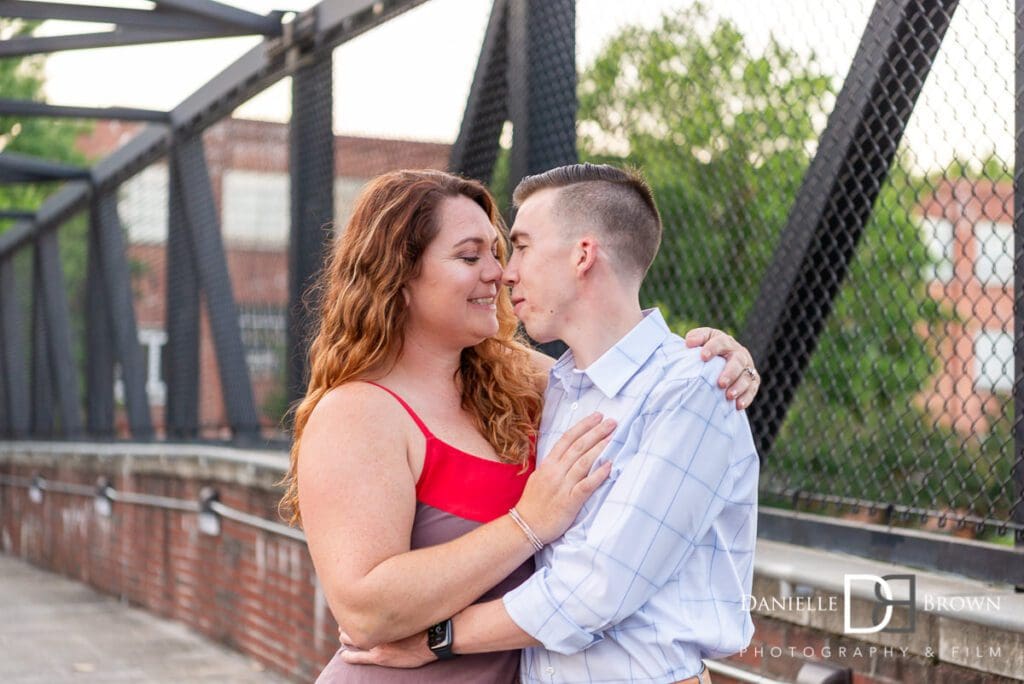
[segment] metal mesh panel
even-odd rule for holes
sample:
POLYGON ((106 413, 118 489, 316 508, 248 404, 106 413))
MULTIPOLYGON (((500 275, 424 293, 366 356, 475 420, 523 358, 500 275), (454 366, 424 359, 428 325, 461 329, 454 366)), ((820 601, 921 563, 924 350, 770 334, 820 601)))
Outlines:
MULTIPOLYGON (((972 523, 987 537, 1007 538, 1006 522, 1018 497, 1010 477, 1012 458, 1010 390, 1013 384, 1012 335, 1012 188, 1009 167, 1012 150, 1012 100, 1008 77, 1012 70, 1012 6, 1008 3, 966 4, 954 16, 885 185, 881 191, 833 311, 769 462, 764 487, 770 493, 843 504, 839 510, 856 512, 863 507, 878 520, 913 521, 944 528, 972 523)), ((828 264, 822 264, 822 278, 828 278, 828 264)))
MULTIPOLYGON (((812 266, 798 314, 829 309, 828 292, 838 290, 821 332, 797 324, 782 332, 797 353, 814 348, 801 382, 799 367, 783 363, 776 379, 792 397, 783 425, 762 466, 764 501, 784 505, 812 503, 826 511, 946 527, 948 522, 991 523, 983 534, 1005 539, 1012 508, 1020 497, 1011 480, 1013 353, 1012 318, 1012 5, 1004 1, 961 8, 949 27, 892 166, 880 189, 868 168, 849 167, 842 194, 832 196, 830 210, 841 218, 878 195, 859 241, 837 225, 822 230, 823 251, 834 256, 812 266), (848 270, 837 256, 853 248, 848 270)), ((842 10, 804 3, 747 4, 681 2, 637 22, 623 20, 599 41, 581 42, 579 135, 583 158, 638 164, 653 184, 665 225, 665 240, 642 293, 647 304, 659 304, 679 331, 699 323, 757 336, 750 323, 758 292, 781 273, 771 270, 799 245, 778 243, 785 227, 797 221, 793 207, 802 184, 820 181, 806 176, 872 10, 872 3, 844 3, 842 10)), ((864 114, 909 110, 921 69, 913 42, 896 43, 889 58, 898 70, 864 114)), ((917 26, 913 41, 935 40, 949 11, 934 6, 923 14, 935 24, 917 26)), ((580 29, 609 23, 602 4, 579 5, 580 29)), ((891 145, 896 139, 871 140, 869 131, 853 146, 891 145)), ((830 123, 833 128, 858 124, 843 110, 830 123)), ((866 88, 871 70, 851 73, 866 88)), ((868 36, 883 51, 885 36, 868 36)))
MULTIPOLYGON (((449 17, 445 3, 426 3, 330 51, 317 52, 312 39, 294 49, 311 50, 292 71, 290 124, 224 117, 202 133, 178 129, 168 157, 125 180, 118 194, 139 340, 146 350, 146 393, 158 437, 276 436, 288 402, 303 390, 303 343, 312 331, 296 305, 322 255, 331 219, 343 226, 359 188, 377 174, 401 167, 453 168, 488 181, 504 204, 517 178, 575 158, 638 165, 652 182, 666 226, 663 246, 641 294, 646 305, 660 305, 676 331, 713 324, 737 335, 757 353, 766 386, 750 414, 763 449, 763 501, 929 526, 970 525, 987 538, 1008 542, 1022 493, 1013 483, 1012 396, 1014 390, 1012 172, 1013 5, 1006 1, 958 4, 949 0, 831 3, 667 2, 626 5, 608 0, 550 3, 503 0, 475 5, 461 26, 473 39, 439 47, 430 27, 449 17), (385 60, 397 44, 418 58, 385 60)), ((81 283, 72 221, 61 244, 75 340, 81 338, 81 283)), ((188 110, 197 117, 233 110, 235 103, 188 110)), ((32 330, 31 309, 21 319, 32 330)))

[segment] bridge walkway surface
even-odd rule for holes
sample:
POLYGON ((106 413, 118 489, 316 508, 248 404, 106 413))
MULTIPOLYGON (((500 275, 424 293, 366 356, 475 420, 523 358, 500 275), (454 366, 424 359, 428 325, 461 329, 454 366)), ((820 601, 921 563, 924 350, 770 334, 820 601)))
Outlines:
POLYGON ((19 558, 0 553, 0 682, 7 684, 119 683, 170 684, 193 682, 261 684, 284 684, 287 680, 264 670, 261 664, 210 640, 180 623, 164 619, 100 593, 83 584, 35 567, 19 558))

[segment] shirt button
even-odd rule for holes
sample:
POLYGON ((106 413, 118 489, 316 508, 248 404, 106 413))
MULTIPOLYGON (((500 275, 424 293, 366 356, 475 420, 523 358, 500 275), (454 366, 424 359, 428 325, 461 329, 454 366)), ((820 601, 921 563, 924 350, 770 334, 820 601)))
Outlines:
POLYGON ((553 667, 549 666, 545 668, 545 673, 548 675, 553 675, 555 671, 553 667))
POLYGON ((578 402, 573 402, 571 405, 571 410, 576 410, 578 407, 578 402))

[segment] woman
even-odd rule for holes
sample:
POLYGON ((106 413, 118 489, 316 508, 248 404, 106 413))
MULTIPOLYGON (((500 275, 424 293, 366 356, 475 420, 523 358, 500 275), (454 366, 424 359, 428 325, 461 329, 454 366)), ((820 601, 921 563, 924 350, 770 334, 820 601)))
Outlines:
MULTIPOLYGON (((296 410, 294 443, 285 502, 305 528, 312 558, 332 612, 355 645, 367 647, 422 631, 475 601, 498 597, 529 576, 534 547, 557 538, 571 523, 585 499, 607 477, 607 466, 589 472, 615 425, 591 415, 569 432, 534 472, 532 448, 550 359, 529 349, 518 336, 507 292, 499 284, 506 250, 499 213, 488 191, 478 183, 437 171, 399 171, 379 177, 366 187, 320 278, 320 327, 310 350, 311 376, 307 394, 296 410)), ((514 682, 519 655, 509 652, 438 661, 415 671, 348 665, 335 656, 318 681, 371 682, 514 682)))

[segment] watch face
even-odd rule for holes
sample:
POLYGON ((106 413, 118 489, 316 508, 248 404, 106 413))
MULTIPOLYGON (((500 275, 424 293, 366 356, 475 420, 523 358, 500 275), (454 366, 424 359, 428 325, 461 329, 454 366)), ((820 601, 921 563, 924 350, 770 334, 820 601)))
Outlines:
POLYGON ((428 631, 428 647, 432 649, 439 648, 447 646, 450 639, 447 621, 431 626, 428 631))

